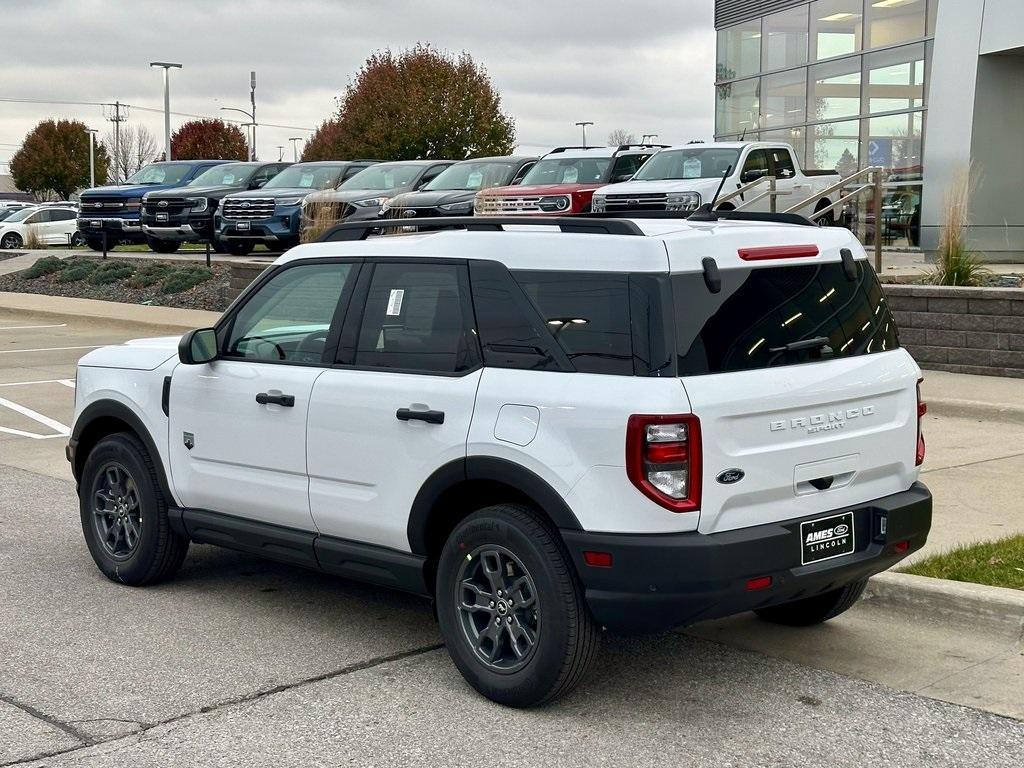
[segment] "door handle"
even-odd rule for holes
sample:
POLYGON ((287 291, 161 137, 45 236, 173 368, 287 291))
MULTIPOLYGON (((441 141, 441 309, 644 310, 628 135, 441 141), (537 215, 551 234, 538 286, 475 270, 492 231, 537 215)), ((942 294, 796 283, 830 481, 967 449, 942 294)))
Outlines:
POLYGON ((291 395, 279 394, 271 394, 262 392, 257 394, 255 398, 257 403, 262 405, 273 404, 279 405, 285 407, 293 407, 295 404, 295 397, 291 395))
POLYGON ((399 408, 396 412, 396 418, 402 421, 419 420, 433 424, 444 424, 445 414, 443 411, 428 410, 423 411, 406 408, 399 408))

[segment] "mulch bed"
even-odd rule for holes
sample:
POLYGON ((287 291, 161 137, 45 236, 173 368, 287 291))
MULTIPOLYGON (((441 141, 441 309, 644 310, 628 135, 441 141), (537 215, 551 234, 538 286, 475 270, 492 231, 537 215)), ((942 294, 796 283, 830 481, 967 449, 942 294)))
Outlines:
MULTIPOLYGON (((158 284, 142 288, 132 288, 124 280, 102 285, 94 285, 85 280, 70 282, 57 282, 58 272, 31 279, 21 277, 23 272, 0 276, 0 292, 17 292, 102 300, 136 304, 143 304, 214 311, 222 311, 230 304, 226 297, 229 280, 229 266, 215 261, 212 266, 214 277, 181 293, 163 294, 158 284)), ((115 257, 107 259, 119 263, 127 263, 138 268, 158 260, 115 257)), ((205 258, 199 258, 194 261, 171 261, 161 262, 174 266, 194 265, 205 266, 205 258)), ((101 262, 100 256, 84 257, 101 262)))

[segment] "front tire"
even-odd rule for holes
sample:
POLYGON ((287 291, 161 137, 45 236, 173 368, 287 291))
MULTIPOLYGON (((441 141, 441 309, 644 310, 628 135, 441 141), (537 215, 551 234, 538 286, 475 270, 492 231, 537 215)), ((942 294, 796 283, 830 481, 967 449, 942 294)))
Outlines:
POLYGON ((189 539, 171 530, 167 512, 168 502, 161 491, 153 459, 141 441, 131 433, 119 433, 102 438, 90 452, 83 467, 79 488, 81 524, 89 551, 100 570, 112 581, 133 586, 154 584, 169 577, 180 567, 189 546, 189 539))
POLYGON ((254 245, 252 242, 229 240, 222 240, 220 243, 224 251, 230 255, 241 256, 245 256, 252 252, 254 245))
POLYGON ((180 243, 176 241, 163 240, 151 237, 147 237, 147 244, 150 249, 156 253, 167 254, 176 252, 180 248, 180 243))
POLYGON ((0 239, 0 248, 7 250, 21 248, 23 245, 23 239, 17 232, 9 232, 0 239))
POLYGON ((845 612, 855 604, 865 589, 868 580, 864 579, 835 590, 811 597, 780 605, 755 610, 756 615, 768 622, 790 626, 810 626, 825 622, 845 612))
MULTIPOLYGON (((90 237, 85 237, 85 245, 92 250, 99 252, 103 251, 103 242, 102 238, 90 237)), ((116 239, 108 237, 107 242, 107 250, 111 251, 115 249, 118 243, 116 239)))
POLYGON ((519 504, 502 504, 478 510, 460 523, 445 542, 438 565, 436 599, 439 624, 451 658, 467 682, 486 698, 511 707, 531 707, 562 697, 580 683, 596 658, 601 634, 584 601, 583 591, 564 545, 535 510, 519 504))

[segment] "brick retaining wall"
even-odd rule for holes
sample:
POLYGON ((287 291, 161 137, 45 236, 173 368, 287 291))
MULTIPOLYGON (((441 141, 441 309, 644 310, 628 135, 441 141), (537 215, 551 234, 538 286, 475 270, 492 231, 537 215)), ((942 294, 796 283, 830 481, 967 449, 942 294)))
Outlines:
POLYGON ((901 344, 911 352, 922 368, 962 373, 1019 377, 1024 378, 1024 289, 1006 288, 958 288, 912 285, 883 285, 885 294, 899 326, 901 344))

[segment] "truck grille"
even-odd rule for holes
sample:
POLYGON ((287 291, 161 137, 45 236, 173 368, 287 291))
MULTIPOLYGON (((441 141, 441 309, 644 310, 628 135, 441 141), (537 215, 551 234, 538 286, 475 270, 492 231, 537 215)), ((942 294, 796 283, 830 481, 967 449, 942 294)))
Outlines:
POLYGON ((638 193, 636 194, 620 194, 608 195, 605 200, 606 210, 610 211, 627 210, 666 210, 666 193, 638 193))
POLYGON ((222 203, 221 208, 222 216, 227 219, 256 220, 269 218, 273 215, 275 208, 275 200, 271 198, 247 198, 234 200, 227 198, 222 203))
POLYGON ((148 215, 154 215, 158 213, 166 213, 172 215, 176 215, 181 213, 192 206, 183 198, 162 198, 155 201, 146 201, 143 205, 143 212, 148 215))
POLYGON ((475 212, 482 215, 507 215, 537 213, 546 213, 539 207, 540 195, 533 196, 505 197, 488 197, 484 196, 477 198, 475 212))
POLYGON ((111 197, 92 196, 82 197, 80 204, 80 209, 83 213, 104 212, 119 212, 126 208, 125 200, 121 198, 111 197))
POLYGON ((409 219, 433 217, 442 215, 440 211, 436 207, 420 208, 413 208, 393 207, 384 212, 382 218, 389 219, 409 219))

